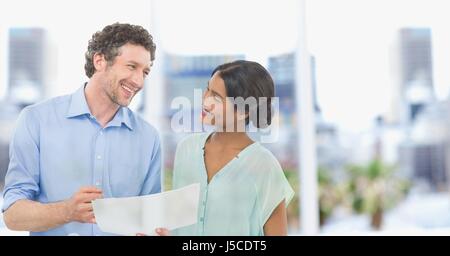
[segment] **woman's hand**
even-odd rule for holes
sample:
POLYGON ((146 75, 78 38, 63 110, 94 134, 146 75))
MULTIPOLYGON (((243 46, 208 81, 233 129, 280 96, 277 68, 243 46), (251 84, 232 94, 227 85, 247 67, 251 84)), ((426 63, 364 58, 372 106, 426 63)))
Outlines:
POLYGON ((155 232, 160 236, 169 236, 170 234, 169 230, 165 228, 159 228, 155 229, 155 232))
MULTIPOLYGON (((165 228, 157 228, 156 227, 155 232, 158 236, 169 236, 170 234, 169 230, 165 228)), ((136 236, 148 236, 145 234, 141 233, 137 233, 136 236)))

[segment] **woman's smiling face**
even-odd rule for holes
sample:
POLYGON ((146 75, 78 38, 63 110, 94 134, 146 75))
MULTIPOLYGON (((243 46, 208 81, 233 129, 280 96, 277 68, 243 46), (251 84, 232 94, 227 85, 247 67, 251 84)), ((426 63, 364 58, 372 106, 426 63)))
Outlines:
POLYGON ((215 125, 222 126, 225 115, 226 109, 226 90, 224 81, 219 75, 217 71, 210 79, 203 95, 202 112, 202 123, 209 125, 215 125))

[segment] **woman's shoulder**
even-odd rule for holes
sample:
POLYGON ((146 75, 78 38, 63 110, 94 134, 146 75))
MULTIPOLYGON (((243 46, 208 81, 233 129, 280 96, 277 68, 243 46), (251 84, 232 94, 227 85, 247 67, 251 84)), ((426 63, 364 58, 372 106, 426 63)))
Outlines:
POLYGON ((282 172, 282 168, 278 160, 271 151, 262 145, 258 143, 258 144, 254 145, 255 147, 249 155, 246 163, 250 165, 251 169, 258 173, 260 175, 265 176, 270 174, 274 172, 282 172))
POLYGON ((279 163, 277 159, 273 153, 267 148, 259 143, 256 145, 256 149, 254 152, 254 157, 260 159, 261 164, 270 165, 275 165, 279 166, 279 163))
POLYGON ((279 162, 272 152, 266 148, 261 145, 255 152, 255 159, 260 159, 255 163, 257 168, 254 168, 254 180, 257 190, 261 193, 270 194, 274 198, 279 198, 275 195, 286 197, 286 204, 288 204, 293 195, 293 191, 279 162))
POLYGON ((202 149, 204 145, 204 143, 208 135, 208 133, 194 133, 188 135, 181 139, 177 146, 177 150, 181 150, 185 149, 189 150, 198 149, 202 149))

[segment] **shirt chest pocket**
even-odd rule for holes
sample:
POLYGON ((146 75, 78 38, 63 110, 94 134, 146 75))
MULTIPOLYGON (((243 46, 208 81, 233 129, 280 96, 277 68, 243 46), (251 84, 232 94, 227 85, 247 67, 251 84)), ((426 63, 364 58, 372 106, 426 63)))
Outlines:
POLYGON ((109 166, 108 175, 109 183, 111 192, 113 197, 123 197, 136 196, 140 194, 145 177, 143 170, 140 167, 138 163, 126 162, 119 162, 109 166))

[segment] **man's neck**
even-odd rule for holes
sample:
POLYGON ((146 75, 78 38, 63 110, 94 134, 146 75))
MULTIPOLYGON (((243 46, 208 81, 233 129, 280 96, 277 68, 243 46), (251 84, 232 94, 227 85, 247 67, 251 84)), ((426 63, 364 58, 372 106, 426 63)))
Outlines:
POLYGON ((109 97, 102 89, 100 85, 95 80, 91 79, 86 86, 84 91, 88 107, 91 113, 96 119, 102 127, 105 127, 114 117, 120 107, 119 105, 111 101, 109 97))

